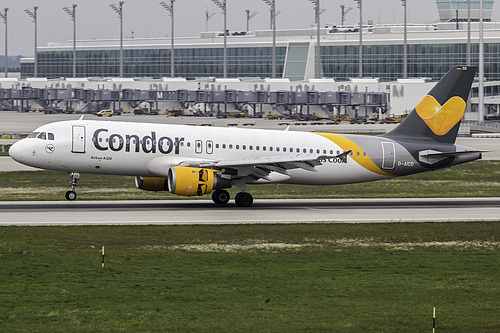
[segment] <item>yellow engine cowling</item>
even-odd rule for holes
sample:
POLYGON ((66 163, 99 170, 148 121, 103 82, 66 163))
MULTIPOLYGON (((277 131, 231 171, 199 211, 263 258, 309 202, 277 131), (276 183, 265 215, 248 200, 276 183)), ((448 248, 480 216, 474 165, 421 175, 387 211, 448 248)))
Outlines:
POLYGON ((215 189, 217 188, 217 171, 215 170, 199 168, 177 166, 170 169, 168 176, 168 187, 170 192, 177 195, 188 196, 200 196, 211 193, 215 189))
POLYGON ((136 187, 139 189, 149 191, 166 191, 167 189, 167 178, 159 177, 139 177, 139 176, 135 178, 136 187))

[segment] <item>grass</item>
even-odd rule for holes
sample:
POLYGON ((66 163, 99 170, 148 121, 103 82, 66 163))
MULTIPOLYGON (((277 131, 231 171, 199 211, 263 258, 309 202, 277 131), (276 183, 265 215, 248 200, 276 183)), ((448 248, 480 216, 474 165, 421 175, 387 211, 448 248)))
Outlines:
POLYGON ((437 328, 439 332, 498 332, 500 302, 498 277, 500 273, 500 223, 415 223, 405 224, 348 225, 344 224, 290 225, 177 226, 0 227, 0 262, 2 269, 0 276, 0 332, 308 332, 415 332, 432 331, 432 307, 437 307, 437 328), (101 245, 106 245, 106 266, 101 268, 101 245))
MULTIPOLYGON (((367 198, 396 197, 479 197, 498 196, 500 192, 500 161, 477 161, 460 165, 451 168, 388 180, 368 183, 331 186, 310 186, 280 185, 278 190, 274 185, 258 185, 248 186, 248 191, 252 193, 256 199, 269 198, 367 198)), ((2 189, 0 196, 0 201, 17 200, 64 200, 64 194, 69 188, 68 182, 70 178, 66 173, 45 171, 25 172, 0 172, 0 185, 2 189)), ((77 192, 80 200, 117 200, 130 199, 134 200, 149 199, 178 199, 183 197, 171 195, 170 193, 141 191, 135 188, 133 177, 98 175, 92 175, 82 174, 77 192)), ((239 190, 234 187, 230 192, 233 197, 239 190)), ((208 195, 203 199, 210 199, 208 195)))

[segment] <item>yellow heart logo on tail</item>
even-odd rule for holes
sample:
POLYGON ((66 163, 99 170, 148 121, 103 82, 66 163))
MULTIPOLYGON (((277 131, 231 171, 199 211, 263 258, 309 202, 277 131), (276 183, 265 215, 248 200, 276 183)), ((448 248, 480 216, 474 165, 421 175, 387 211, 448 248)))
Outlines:
POLYGON ((465 110, 466 104, 464 100, 457 96, 450 98, 442 107, 440 104, 433 96, 426 95, 415 108, 417 113, 428 126, 434 134, 441 136, 447 134, 462 118, 465 110))

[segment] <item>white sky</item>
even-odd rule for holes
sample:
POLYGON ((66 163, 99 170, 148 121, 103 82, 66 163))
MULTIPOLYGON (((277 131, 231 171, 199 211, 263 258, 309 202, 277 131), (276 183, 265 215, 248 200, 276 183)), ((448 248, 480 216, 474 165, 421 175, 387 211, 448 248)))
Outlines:
MULTIPOLYGON (((72 3, 77 3, 77 39, 88 39, 119 38, 119 16, 108 7, 114 0, 1 0, 0 9, 8 7, 9 55, 33 56, 34 40, 34 24, 24 10, 38 5, 38 45, 43 46, 50 42, 61 42, 73 39, 73 26, 70 16, 61 9, 66 6, 71 7, 72 3)), ((135 37, 162 37, 170 34, 170 18, 167 11, 159 5, 160 0, 125 0, 124 9, 124 36, 131 36, 132 30, 135 37)), ((175 36, 199 36, 199 32, 205 30, 205 10, 217 14, 209 20, 209 30, 223 30, 223 17, 221 12, 211 0, 175 0, 175 36)), ((246 31, 246 9, 259 13, 250 22, 250 30, 269 29, 269 6, 261 0, 227 0, 228 26, 229 31, 246 31)), ((277 17, 277 28, 308 28, 314 21, 314 10, 310 0, 276 0, 276 9, 282 12, 277 17)), ((375 23, 401 23, 403 19, 403 8, 400 0, 364 0, 363 5, 363 21, 371 20, 375 23)), ((321 7, 327 10, 321 15, 321 26, 327 23, 340 24, 340 4, 353 8, 346 16, 346 24, 357 24, 359 15, 355 0, 320 0, 321 7)), ((438 21, 438 14, 435 0, 408 0, 408 19, 410 23, 426 23, 438 21)), ((4 54, 5 26, 0 19, 0 54, 4 54)), ((492 20, 500 20, 500 8, 494 5, 492 20)))

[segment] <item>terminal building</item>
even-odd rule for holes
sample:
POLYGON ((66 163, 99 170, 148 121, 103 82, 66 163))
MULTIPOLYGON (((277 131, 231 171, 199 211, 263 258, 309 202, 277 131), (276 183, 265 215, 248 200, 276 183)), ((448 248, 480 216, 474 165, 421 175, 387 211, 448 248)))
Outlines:
MULTIPOLYGON (((324 77, 343 80, 359 76, 359 26, 338 26, 328 24, 320 29, 320 75, 315 74, 317 28, 276 31, 276 70, 278 77, 298 81, 316 77, 324 77)), ((467 63, 468 10, 466 1, 456 0, 436 0, 441 22, 421 25, 407 24, 408 77, 438 79, 453 65, 467 63)), ((363 77, 377 78, 383 81, 392 81, 403 77, 403 25, 384 25, 367 22, 362 27, 363 77)), ((227 31, 227 77, 270 77, 272 73, 272 30, 251 31, 227 31)), ((184 78, 223 77, 223 32, 203 32, 197 37, 178 37, 174 41, 175 76, 184 78)), ((170 38, 125 38, 124 43, 124 77, 170 77, 170 60, 171 46, 170 38)), ((120 73, 120 40, 96 40, 77 40, 76 65, 76 77, 117 77, 120 73)), ((56 78, 73 76, 73 41, 51 43, 38 49, 38 77, 56 78)), ((500 23, 490 22, 493 0, 484 0, 485 80, 500 80, 500 23)), ((479 0, 471 0, 471 64, 478 64, 478 34, 479 0)), ((34 76, 33 59, 23 59, 21 66, 21 76, 25 78, 34 76)))
MULTIPOLYGON (((316 74, 317 27, 276 31, 276 69, 277 77, 299 85, 317 77, 326 78, 334 82, 351 82, 350 87, 364 90, 366 86, 355 84, 351 79, 361 77, 374 80, 376 90, 389 92, 396 100, 413 89, 409 87, 402 89, 403 85, 418 82, 431 82, 440 79, 451 66, 467 64, 468 34, 468 2, 460 0, 436 0, 441 22, 430 24, 407 24, 407 70, 409 81, 400 80, 403 76, 404 28, 402 24, 374 24, 365 21, 362 27, 362 76, 359 72, 359 26, 339 26, 328 24, 320 28, 320 73, 316 74)), ((190 81, 223 78, 224 32, 201 32, 198 37, 175 37, 174 48, 174 76, 190 81)), ((237 78, 241 81, 270 78, 272 74, 273 30, 258 30, 254 31, 227 31, 227 78, 237 78)), ((124 78, 158 79, 171 76, 170 57, 171 47, 170 38, 125 38, 124 43, 124 53, 123 74, 124 78)), ((120 73, 120 40, 93 40, 77 40, 76 63, 76 78, 95 78, 118 77, 120 73)), ((492 112, 498 113, 497 95, 499 95, 500 82, 500 23, 490 21, 494 0, 483 0, 484 12, 484 36, 486 96, 491 97, 488 101, 492 112)), ((53 42, 38 48, 37 76, 52 79, 69 78, 73 76, 73 41, 53 42)), ((479 61, 479 0, 470 0, 470 43, 471 65, 477 65, 479 61)), ((34 58, 28 58, 21 61, 21 78, 34 77, 34 58)), ((344 84, 337 84, 334 89, 339 89, 344 84)), ((472 97, 478 96, 476 87, 472 97)))

